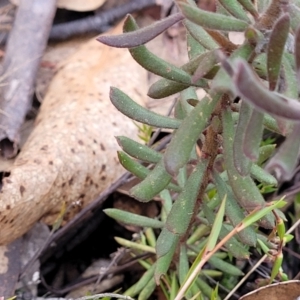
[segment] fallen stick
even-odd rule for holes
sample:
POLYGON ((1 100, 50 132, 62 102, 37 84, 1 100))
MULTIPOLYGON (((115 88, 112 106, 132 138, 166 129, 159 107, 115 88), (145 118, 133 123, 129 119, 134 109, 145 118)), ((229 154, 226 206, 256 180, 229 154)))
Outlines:
POLYGON ((7 158, 15 156, 18 150, 19 136, 19 130, 31 105, 37 71, 48 39, 56 8, 56 0, 49 0, 45 1, 35 0, 21 0, 18 8, 14 24, 7 42, 6 53, 4 58, 2 76, 2 85, 0 89, 0 110, 1 114, 0 121, 0 145, 1 155, 7 158))
POLYGON ((152 6, 156 4, 156 0, 133 0, 128 3, 122 4, 100 13, 96 15, 77 20, 70 22, 54 25, 51 31, 49 36, 50 40, 63 40, 71 37, 77 35, 84 34, 92 32, 100 33, 104 31, 103 29, 107 29, 109 25, 124 17, 126 14, 131 13, 152 6))

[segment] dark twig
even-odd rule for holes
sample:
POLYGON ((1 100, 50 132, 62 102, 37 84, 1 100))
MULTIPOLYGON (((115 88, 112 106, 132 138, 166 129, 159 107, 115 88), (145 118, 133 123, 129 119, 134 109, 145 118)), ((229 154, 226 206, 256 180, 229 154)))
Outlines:
POLYGON ((6 157, 11 157, 15 155, 17 151, 17 145, 19 141, 19 131, 27 112, 31 105, 32 98, 36 76, 42 55, 46 46, 56 7, 56 0, 49 0, 45 1, 35 0, 21 0, 16 15, 15 22, 9 36, 3 64, 2 81, 4 83, 0 91, 0 109, 1 113, 0 124, 0 142, 1 154, 6 157))
MULTIPOLYGON (((61 289, 54 289, 46 283, 45 279, 42 276, 41 279, 42 283, 45 287, 47 289, 51 292, 57 295, 61 295, 70 292, 70 291, 86 285, 97 281, 99 275, 95 275, 87 278, 83 278, 61 289)), ((112 274, 118 274, 128 269, 137 263, 141 259, 146 259, 154 255, 153 253, 145 253, 135 257, 129 261, 121 265, 112 267, 106 270, 102 278, 112 274)))
POLYGON ((100 13, 94 16, 89 17, 74 21, 53 26, 50 35, 50 40, 61 40, 69 38, 73 36, 93 32, 99 33, 103 32, 103 28, 107 28, 107 26, 123 17, 127 14, 155 5, 156 1, 154 0, 133 0, 128 3, 123 4, 106 11, 100 13))
POLYGON ((106 275, 108 271, 112 269, 115 266, 117 266, 118 262, 123 258, 126 253, 126 248, 123 248, 123 247, 119 249, 118 250, 115 254, 108 266, 105 272, 101 272, 101 268, 99 271, 99 274, 96 282, 94 288, 98 287, 97 286, 102 280, 106 275))

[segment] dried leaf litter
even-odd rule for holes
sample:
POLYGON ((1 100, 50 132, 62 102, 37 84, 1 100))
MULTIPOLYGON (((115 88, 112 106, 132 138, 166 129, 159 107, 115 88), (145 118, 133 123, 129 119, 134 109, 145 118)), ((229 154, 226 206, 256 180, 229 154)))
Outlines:
MULTIPOLYGON (((0 244, 7 244, 23 234, 38 220, 43 217, 49 223, 53 222, 56 214, 60 211, 63 201, 68 206, 77 201, 83 207, 94 199, 101 191, 107 187, 120 175, 125 172, 118 162, 116 154, 118 147, 114 136, 125 134, 133 137, 137 135, 137 129, 133 122, 117 111, 110 102, 108 96, 110 86, 115 86, 121 89, 139 103, 144 104, 143 96, 147 90, 147 73, 139 65, 135 63, 126 49, 109 48, 93 39, 86 43, 61 66, 52 81, 36 121, 34 129, 14 163, 10 171, 10 176, 3 179, 3 185, 0 195, 0 244)), ((120 25, 110 33, 115 34, 121 33, 122 26, 120 25)), ((67 217, 71 218, 77 211, 73 208, 67 217)))

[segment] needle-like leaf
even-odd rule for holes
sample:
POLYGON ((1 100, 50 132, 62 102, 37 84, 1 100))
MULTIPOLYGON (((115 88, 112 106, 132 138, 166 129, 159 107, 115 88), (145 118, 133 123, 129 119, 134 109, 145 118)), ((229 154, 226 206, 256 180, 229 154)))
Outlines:
POLYGON ((239 1, 218 0, 224 8, 233 16, 238 19, 242 20, 248 23, 250 22, 250 20, 245 11, 242 7, 238 2, 239 1))
POLYGON ((134 288, 134 295, 132 296, 136 295, 141 292, 142 288, 143 290, 146 285, 147 285, 151 278, 153 278, 154 273, 156 265, 156 263, 153 263, 149 269, 144 273, 140 279, 136 284, 134 288))
POLYGON ((145 145, 139 143, 131 139, 124 136, 119 136, 117 137, 116 138, 118 143, 123 150, 125 152, 131 156, 142 161, 150 163, 157 163, 161 160, 162 154, 152 149, 145 145))
POLYGON ((172 240, 172 244, 170 244, 170 246, 168 250, 164 255, 160 255, 158 249, 159 251, 159 246, 157 246, 157 262, 154 276, 156 284, 159 284, 161 276, 165 274, 168 270, 170 265, 177 246, 179 240, 178 236, 174 235, 173 234, 172 240))
POLYGON ((251 162, 249 158, 245 156, 244 150, 243 148, 245 137, 245 129, 247 126, 250 120, 253 109, 251 105, 244 101, 242 101, 240 109, 238 123, 236 127, 233 144, 233 154, 234 164, 238 172, 243 176, 245 176, 249 174, 251 165, 251 162))
POLYGON ((158 220, 149 218, 144 216, 142 216, 122 210, 112 208, 103 210, 105 214, 114 219, 126 224, 131 225, 143 227, 158 228, 162 228, 164 225, 164 223, 158 220))
POLYGON ((189 161, 191 153, 200 134, 206 126, 211 114, 217 103, 221 95, 217 94, 212 97, 208 95, 201 100, 186 118, 182 121, 182 125, 180 127, 175 133, 171 141, 166 150, 164 157, 164 161, 166 169, 170 174, 177 174, 180 168, 181 168, 189 161))
MULTIPOLYGON (((132 48, 130 48, 129 51, 134 59, 143 67, 147 70, 164 78, 179 82, 180 83, 191 85, 191 76, 186 72, 180 68, 176 67, 177 66, 171 64, 160 58, 151 52, 143 45, 140 46, 132 48)), ((137 30, 139 28, 132 16, 129 15, 124 24, 124 32, 131 32, 137 30)))
POLYGON ((247 22, 228 16, 223 16, 225 15, 210 12, 197 8, 187 4, 182 1, 178 1, 178 4, 183 14, 191 21, 205 28, 226 31, 243 31, 247 28, 248 24, 247 22))
POLYGON ((208 161, 202 158, 197 165, 194 171, 190 176, 187 181, 182 191, 177 198, 173 205, 166 222, 166 228, 171 232, 180 236, 182 236, 187 230, 190 224, 192 218, 194 214, 195 206, 197 198, 205 171, 208 164, 208 161))
POLYGON ((253 110, 250 118, 247 125, 244 129, 245 130, 245 134, 243 144, 243 151, 247 157, 253 161, 254 162, 258 159, 259 151, 259 147, 262 139, 263 129, 263 121, 264 115, 260 112, 261 111, 253 110))
POLYGON ((270 172, 274 172, 276 177, 280 181, 287 181, 291 179, 293 175, 298 162, 300 147, 300 141, 299 137, 300 123, 295 123, 291 133, 280 147, 278 151, 270 160, 266 165, 266 169, 270 172))
MULTIPOLYGON (((116 35, 106 36, 103 35, 98 37, 97 40, 104 44, 114 47, 127 48, 139 46, 144 44, 150 41, 163 32, 173 25, 180 21, 184 18, 181 13, 177 13, 172 15, 154 23, 149 26, 137 30, 132 32, 127 32, 120 35, 116 35)), ((129 18, 129 16, 126 17, 129 18)))
POLYGON ((299 27, 296 33, 295 38, 295 48, 294 53, 295 55, 296 71, 298 82, 298 87, 300 84, 299 85, 300 81, 300 27, 299 27))
POLYGON ((259 15, 255 7, 251 1, 252 0, 238 0, 239 3, 240 1, 240 3, 244 8, 246 10, 250 13, 251 13, 254 18, 258 18, 259 15))
POLYGON ((271 144, 269 145, 265 145, 261 147, 260 146, 259 153, 259 157, 257 161, 257 165, 259 166, 263 163, 273 154, 276 147, 276 145, 275 144, 271 144))
POLYGON ((290 24, 290 19, 288 14, 283 14, 285 15, 281 16, 275 24, 272 30, 268 45, 267 54, 267 69, 268 73, 269 89, 272 91, 276 89, 277 83, 279 76, 281 65, 282 57, 287 39, 289 34, 290 24))
POLYGON ((179 236, 171 232, 166 228, 164 227, 161 232, 157 240, 156 247, 156 253, 158 258, 167 254, 173 246, 175 243, 176 245, 179 239, 179 236))
MULTIPOLYGON (((223 140, 224 152, 224 160, 228 176, 229 181, 235 196, 240 205, 247 211, 250 212, 257 207, 261 207, 265 206, 265 201, 257 187, 250 176, 250 175, 245 176, 241 176, 237 171, 234 165, 233 158, 232 148, 233 134, 234 126, 232 118, 231 111, 228 109, 222 112, 223 134, 224 142, 223 140)), ((274 228, 274 217, 271 213, 263 219, 261 223, 264 227, 269 228, 274 228)))
POLYGON ((268 185, 277 186, 278 184, 276 178, 263 169, 257 165, 256 164, 252 164, 251 169, 251 176, 258 181, 264 184, 268 185))
POLYGON ((151 200, 160 192, 167 187, 170 182, 172 178, 171 176, 166 170, 163 163, 163 160, 160 160, 143 181, 135 186, 130 190, 130 194, 137 199, 143 202, 147 202, 151 200))
MULTIPOLYGON (((124 168, 133 174, 137 177, 141 179, 145 179, 149 174, 150 170, 145 167, 135 160, 130 157, 125 153, 121 151, 118 152, 118 157, 120 162, 124 168)), ((181 192, 181 188, 178 186, 172 183, 170 183, 167 187, 171 190, 175 191, 176 192, 181 192)))
POLYGON ((134 101, 127 95, 117 88, 111 86, 110 95, 110 99, 114 106, 125 115, 134 120, 142 123, 156 127, 171 128, 175 129, 178 128, 181 121, 176 119, 160 115, 145 108, 138 104, 134 101))
MULTIPOLYGON (((181 91, 189 87, 189 85, 180 83, 167 79, 161 79, 151 85, 148 92, 148 96, 155 99, 158 99, 166 97, 181 91)), ((182 66, 181 65, 182 70, 186 71, 189 74, 193 74, 205 56, 204 54, 200 54, 182 66)), ((197 83, 198 88, 199 87, 206 88, 208 87, 206 80, 200 79, 197 83)))
POLYGON ((204 28, 186 19, 184 22, 185 25, 189 33, 204 47, 209 50, 213 50, 217 48, 219 48, 219 44, 212 38, 204 28))
POLYGON ((258 80, 255 76, 250 68, 247 63, 240 59, 237 59, 234 64, 234 68, 236 72, 234 76, 234 82, 236 90, 236 94, 240 96, 261 111, 269 113, 282 118, 299 121, 300 119, 300 103, 292 99, 289 99, 278 94, 273 92, 268 91, 258 80))
MULTIPOLYGON (((227 186, 225 182, 223 181, 218 173, 214 171, 214 174, 213 174, 215 182, 219 197, 223 199, 226 197, 226 201, 225 212, 232 225, 235 226, 239 224, 243 220, 244 216, 244 212, 238 204, 231 190, 227 186)), ((242 242, 246 244, 251 246, 255 246, 257 238, 256 239, 256 234, 253 228, 249 227, 244 231, 240 232, 239 237, 242 242)))

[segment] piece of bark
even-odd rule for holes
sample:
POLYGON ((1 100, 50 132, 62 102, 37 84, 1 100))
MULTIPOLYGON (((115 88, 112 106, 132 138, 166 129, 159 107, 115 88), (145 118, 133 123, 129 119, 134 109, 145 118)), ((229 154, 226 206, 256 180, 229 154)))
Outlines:
POLYGON ((0 246, 0 298, 7 299, 13 296, 14 294, 21 267, 21 257, 20 259, 22 248, 22 242, 23 244, 22 238, 16 240, 10 244, 5 246, 0 246))
MULTIPOLYGON (((110 102, 108 94, 111 85, 121 89, 139 103, 143 104, 147 89, 147 72, 138 65, 132 58, 127 49, 109 48, 93 39, 82 47, 63 64, 54 78, 47 93, 36 121, 36 126, 17 158, 10 172, 10 176, 3 179, 3 185, 0 195, 0 244, 6 244, 25 233, 33 224, 43 216, 49 214, 45 220, 53 224, 57 213, 61 210, 63 201, 69 209, 65 216, 67 220, 93 200, 118 177, 125 171, 118 162, 116 150, 119 149, 114 136, 121 135, 137 136, 137 128, 132 121, 118 112, 110 102), (51 210, 55 215, 49 216, 51 210)), ((119 25, 111 34, 121 34, 123 25, 119 25)))
POLYGON ((0 108, 1 112, 0 125, 0 143, 1 155, 7 158, 15 156, 18 150, 19 136, 19 131, 28 110, 31 104, 35 80, 41 57, 46 45, 53 20, 56 7, 56 0, 49 0, 45 1, 35 0, 22 0, 18 8, 14 24, 9 36, 6 49, 6 54, 4 58, 2 77, 5 84, 1 84, 0 97, 0 108))
POLYGON ((40 279, 40 262, 37 255, 43 248, 47 240, 51 234, 49 229, 47 225, 40 222, 38 222, 23 236, 23 240, 22 249, 20 257, 21 263, 21 271, 17 288, 18 289, 26 288, 26 292, 33 298, 37 297, 37 287, 39 283, 40 279))

